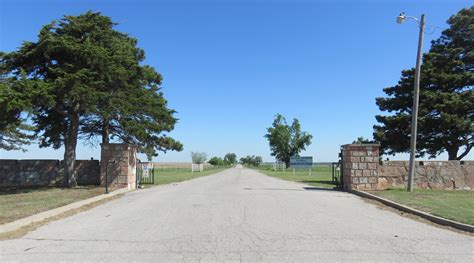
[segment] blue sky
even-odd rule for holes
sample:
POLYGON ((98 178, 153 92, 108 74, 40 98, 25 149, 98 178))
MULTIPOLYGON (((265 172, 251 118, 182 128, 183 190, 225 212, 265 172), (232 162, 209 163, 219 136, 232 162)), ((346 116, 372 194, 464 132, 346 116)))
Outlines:
MULTIPOLYGON (((190 151, 204 151, 210 156, 222 156, 228 152, 235 152, 239 157, 250 154, 261 155, 265 161, 272 161, 267 141, 263 136, 277 112, 283 114, 288 120, 299 118, 303 129, 314 136, 313 143, 302 155, 313 155, 315 161, 336 161, 340 145, 350 143, 358 136, 371 137, 376 114, 380 113, 375 104, 375 97, 383 95, 382 88, 396 84, 400 76, 400 70, 415 66, 418 27, 412 20, 402 25, 395 24, 395 17, 402 11, 418 17, 425 12, 428 25, 445 28, 447 19, 464 7, 472 5, 472 1, 328 1, 132 1, 14 1, 0 0, 0 51, 14 51, 24 40, 35 41, 42 26, 65 15, 77 15, 90 10, 101 12, 120 24, 115 28, 136 38, 146 53, 146 63, 156 68, 164 77, 163 90, 171 108, 177 109, 179 121, 171 135, 184 143, 184 152, 161 154, 154 161, 190 161, 190 151)), ((37 145, 31 145, 26 153, 0 151, 0 158, 33 158, 62 159, 63 150, 39 149, 37 145)), ((100 150, 80 145, 77 149, 78 158, 99 158, 100 150)), ((441 31, 428 26, 423 51, 429 50, 429 41, 438 37, 441 31)), ((405 154, 390 159, 407 159, 405 154)), ((473 152, 465 159, 473 159, 473 152)), ((448 159, 443 155, 439 159, 448 159)))

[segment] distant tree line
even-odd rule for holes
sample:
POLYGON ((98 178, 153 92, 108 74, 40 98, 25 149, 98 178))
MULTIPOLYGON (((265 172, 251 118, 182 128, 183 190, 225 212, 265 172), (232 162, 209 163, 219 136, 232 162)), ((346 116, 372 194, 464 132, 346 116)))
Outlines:
POLYGON ((220 166, 233 165, 237 163, 237 157, 235 153, 228 153, 223 157, 225 158, 221 158, 216 156, 211 158, 209 161, 210 164, 216 166, 220 166))
MULTIPOLYGON (((211 158, 209 161, 210 164, 216 166, 226 166, 233 165, 237 164, 237 157, 235 153, 228 153, 223 157, 225 158, 218 157, 216 156, 211 158)), ((240 158, 240 163, 244 165, 253 166, 257 167, 263 162, 262 157, 254 155, 240 158)))
POLYGON ((262 157, 261 156, 257 156, 253 155, 252 156, 248 156, 240 158, 240 163, 244 165, 258 167, 263 161, 262 157))

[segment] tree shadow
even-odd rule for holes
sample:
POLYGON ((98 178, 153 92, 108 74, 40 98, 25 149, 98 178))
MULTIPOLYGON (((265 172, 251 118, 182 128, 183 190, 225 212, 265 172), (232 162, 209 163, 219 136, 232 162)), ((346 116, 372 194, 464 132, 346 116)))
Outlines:
POLYGON ((254 190, 273 191, 305 191, 309 190, 328 191, 341 191, 340 189, 334 188, 315 187, 303 187, 298 189, 296 188, 243 188, 243 190, 254 190))
POLYGON ((46 191, 54 187, 36 186, 24 186, 22 187, 4 187, 0 188, 0 195, 5 195, 22 194, 41 191, 46 191))
POLYGON ((312 190, 321 191, 343 191, 340 189, 335 187, 333 188, 316 187, 303 187, 304 190, 309 190, 314 191, 312 190))
POLYGON ((310 184, 321 184, 330 186, 328 187, 322 187, 316 186, 306 187, 302 187, 306 190, 322 190, 337 191, 341 191, 337 184, 332 181, 326 180, 302 180, 301 183, 310 184), (332 186, 334 188, 329 188, 332 186))
POLYGON ((0 187, 0 196, 3 195, 25 194, 28 193, 46 191, 53 189, 64 189, 62 190, 69 189, 91 189, 95 186, 80 186, 73 188, 62 187, 50 186, 16 186, 14 187, 0 187))
POLYGON ((303 180, 299 182, 306 183, 316 183, 325 184, 332 185, 336 186, 336 185, 333 181, 323 180, 303 180))

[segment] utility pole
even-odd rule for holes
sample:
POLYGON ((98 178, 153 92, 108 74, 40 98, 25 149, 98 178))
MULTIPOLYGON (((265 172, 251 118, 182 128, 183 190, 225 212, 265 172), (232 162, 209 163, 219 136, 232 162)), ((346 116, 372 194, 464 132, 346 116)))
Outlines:
POLYGON ((423 36, 425 25, 425 16, 423 13, 421 16, 421 20, 419 24, 419 34, 418 45, 416 66, 415 73, 415 80, 413 98, 412 118, 411 123, 410 151, 409 171, 408 178, 408 184, 407 191, 412 192, 413 190, 413 186, 415 171, 416 146, 417 138, 417 122, 418 112, 419 94, 420 78, 421 72, 422 54, 423 36))

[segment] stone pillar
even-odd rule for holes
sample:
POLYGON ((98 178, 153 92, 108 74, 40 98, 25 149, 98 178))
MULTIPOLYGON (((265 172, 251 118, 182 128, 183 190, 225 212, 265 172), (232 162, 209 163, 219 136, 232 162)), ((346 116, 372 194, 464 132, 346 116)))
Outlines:
POLYGON ((379 152, 380 144, 348 144, 342 146, 343 158, 343 182, 345 190, 357 189, 362 190, 377 190, 378 178, 379 152))
POLYGON ((100 182, 101 186, 105 186, 105 176, 108 175, 108 186, 114 188, 119 188, 126 187, 131 190, 136 188, 136 168, 137 164, 136 151, 136 146, 128 144, 101 144, 100 178, 100 182))

